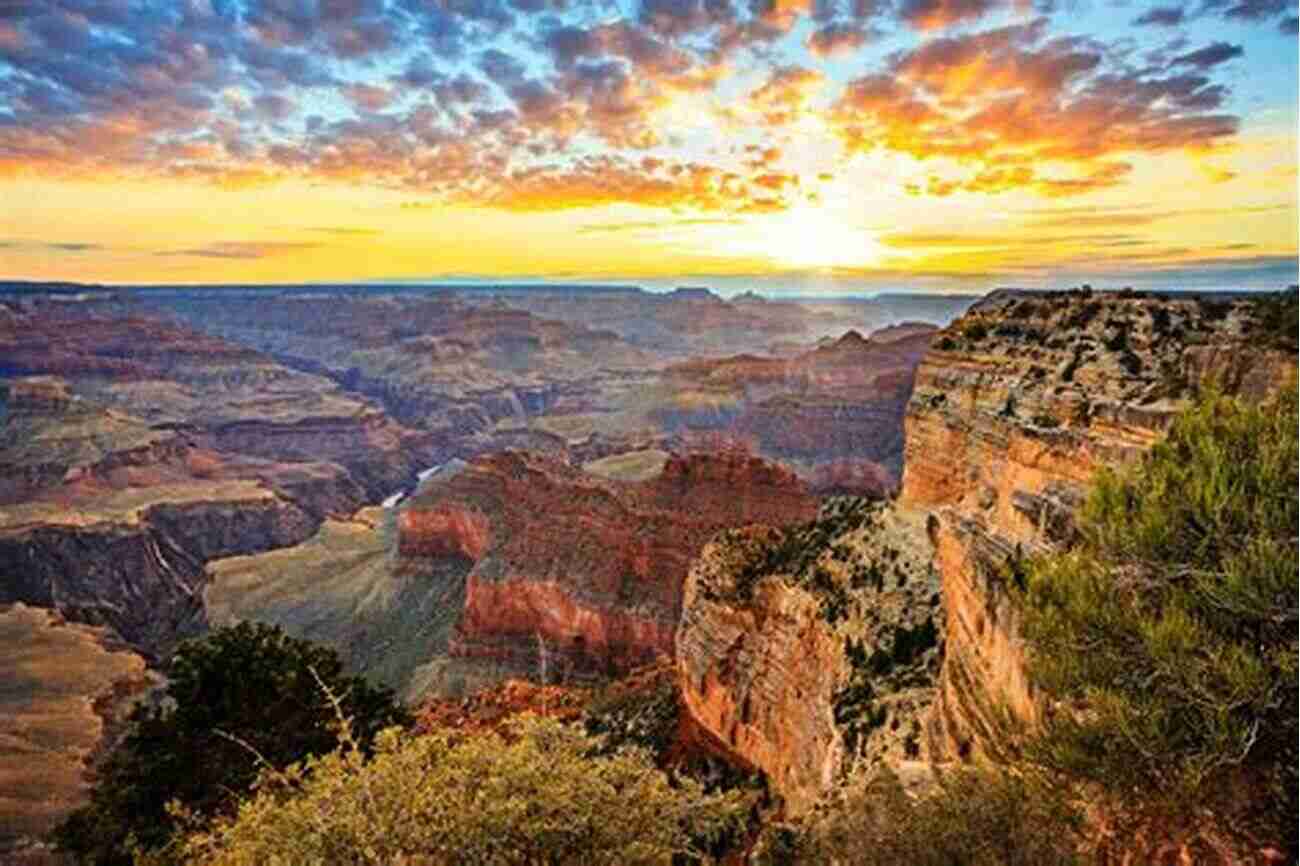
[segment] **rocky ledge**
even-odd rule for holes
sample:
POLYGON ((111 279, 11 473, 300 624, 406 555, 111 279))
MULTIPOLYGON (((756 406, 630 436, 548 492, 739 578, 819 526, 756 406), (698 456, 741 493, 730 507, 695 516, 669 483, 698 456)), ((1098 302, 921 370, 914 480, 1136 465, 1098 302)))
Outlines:
POLYGON ((920 516, 860 499, 832 499, 814 522, 787 529, 753 526, 724 533, 708 545, 692 567, 686 584, 684 608, 676 639, 676 661, 684 704, 694 721, 724 747, 737 762, 763 770, 789 816, 801 815, 844 773, 855 767, 923 758, 921 722, 931 702, 942 653, 939 581, 930 563, 930 548, 920 516))
POLYGON ((1069 540, 1073 517, 1095 471, 1128 463, 1157 441, 1199 388, 1208 385, 1257 398, 1293 379, 1296 361, 1293 314, 1289 338, 1269 328, 1267 303, 1231 296, 1159 296, 1128 292, 1039 293, 996 291, 938 335, 918 370, 906 418, 905 470, 899 504, 930 512, 947 617, 946 654, 937 699, 927 727, 930 748, 936 758, 965 758, 988 750, 1000 735, 998 719, 1002 706, 1031 721, 1037 713, 1033 691, 1024 674, 1023 653, 1014 614, 1004 591, 1008 564, 1021 555, 1069 540))

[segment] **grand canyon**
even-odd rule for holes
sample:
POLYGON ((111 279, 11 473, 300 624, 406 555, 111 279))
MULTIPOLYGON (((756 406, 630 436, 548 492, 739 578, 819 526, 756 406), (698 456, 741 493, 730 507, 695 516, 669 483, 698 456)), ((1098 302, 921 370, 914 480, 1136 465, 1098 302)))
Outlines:
POLYGON ((0 865, 18 866, 1265 866, 1300 862, 1300 397, 1299 16, 1280 0, 0 0, 0 865))
POLYGON ((674 694, 673 748, 760 774, 786 819, 805 815, 849 773, 883 765, 924 778, 928 769, 999 754, 1003 707, 1030 723, 1044 709, 1025 673, 1024 649, 1002 571, 1013 556, 1068 546, 1087 485, 1098 467, 1132 464, 1208 383, 1259 401, 1295 380, 1295 349, 1262 338, 1262 314, 1250 297, 1002 290, 980 298, 901 296, 847 309, 784 301, 730 301, 700 290, 637 299, 621 319, 607 308, 597 329, 583 322, 581 288, 518 291, 268 291, 225 305, 219 289, 173 290, 28 287, 3 299, 0 548, 5 651, 22 673, 6 699, 5 845, 25 851, 86 793, 85 773, 120 734, 128 707, 157 693, 178 642, 239 621, 267 622, 337 650, 348 669, 392 688, 408 706, 436 708, 526 681, 577 693, 606 681, 674 694), (699 334, 659 324, 706 312, 711 326, 699 334))

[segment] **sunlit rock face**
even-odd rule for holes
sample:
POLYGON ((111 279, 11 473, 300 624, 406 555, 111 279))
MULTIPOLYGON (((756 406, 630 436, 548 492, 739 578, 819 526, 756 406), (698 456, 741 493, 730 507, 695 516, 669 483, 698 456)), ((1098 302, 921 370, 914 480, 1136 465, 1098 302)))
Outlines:
POLYGON ((784 524, 805 519, 816 511, 815 501, 791 473, 758 459, 739 455, 670 456, 654 478, 624 483, 590 474, 555 460, 526 452, 505 452, 478 459, 455 473, 433 476, 401 511, 399 535, 400 556, 412 563, 453 557, 473 563, 466 577, 464 607, 449 649, 452 657, 534 674, 545 664, 549 674, 577 675, 624 670, 672 651, 685 574, 692 558, 717 530, 753 522, 784 524))
POLYGON ((683 702, 691 719, 740 764, 762 769, 787 816, 803 815, 850 768, 924 759, 921 722, 932 700, 941 655, 939 586, 920 514, 903 512, 885 503, 839 500, 829 503, 817 520, 791 532, 757 525, 718 536, 697 558, 688 576, 675 656, 683 702))
POLYGON ((90 795, 86 764, 111 746, 135 700, 156 686, 161 678, 147 669, 143 658, 118 642, 109 630, 71 623, 50 609, 0 603, 0 647, 3 653, 4 687, 0 693, 0 789, 0 860, 6 863, 51 862, 33 853, 33 860, 23 860, 24 852, 39 850, 31 843, 50 831, 70 811, 86 803, 90 795))
POLYGON ((1046 294, 995 292, 938 335, 918 369, 906 419, 905 467, 899 504, 929 512, 947 615, 946 653, 937 700, 926 728, 935 757, 966 757, 985 750, 998 735, 996 715, 1001 705, 1030 720, 1037 712, 1033 691, 1025 676, 1019 631, 1004 589, 1005 564, 1015 556, 1069 540, 1073 517, 1096 470, 1130 463, 1161 438, 1196 386, 1214 381, 1227 390, 1258 398, 1283 383, 1295 364, 1294 354, 1269 349, 1252 337, 1256 326, 1247 300, 1166 299, 1121 293, 1046 294))
POLYGON ((730 533, 707 546, 688 575, 675 655, 684 701, 695 722, 738 761, 763 770, 790 815, 807 811, 842 773, 864 764, 962 760, 993 749, 1003 707, 1031 721, 1039 709, 1025 672, 1023 647, 1003 583, 1008 560, 1070 540, 1076 512, 1096 470, 1134 460, 1159 439, 1198 386, 1212 379, 1228 390, 1260 397, 1294 375, 1294 354, 1266 348, 1247 301, 1166 300, 1128 295, 996 293, 932 339, 907 406, 903 486, 897 501, 873 504, 868 520, 831 514, 793 534, 762 528, 730 533))

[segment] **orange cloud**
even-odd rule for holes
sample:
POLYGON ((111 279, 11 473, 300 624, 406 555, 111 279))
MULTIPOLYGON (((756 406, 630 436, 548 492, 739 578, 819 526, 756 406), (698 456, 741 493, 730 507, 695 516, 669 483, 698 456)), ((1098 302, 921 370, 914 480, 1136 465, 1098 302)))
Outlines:
MULTIPOLYGON (((831 122, 850 152, 884 148, 924 159, 942 155, 969 167, 964 178, 930 176, 923 191, 940 196, 963 191, 993 193, 1026 187, 1048 197, 1079 195, 1122 183, 1132 167, 1121 156, 1128 153, 1210 149, 1237 132, 1237 118, 1217 112, 1227 91, 1201 75, 1166 69, 1102 71, 1102 50, 1088 39, 1066 38, 1044 42, 1041 23, 933 40, 895 58, 892 71, 851 81, 829 115, 831 122)), ((907 191, 920 195, 923 187, 913 184, 907 191)))
POLYGON ((825 85, 825 75, 819 71, 797 66, 779 67, 763 85, 751 92, 748 102, 760 112, 768 126, 782 126, 790 124, 805 111, 808 102, 825 85))

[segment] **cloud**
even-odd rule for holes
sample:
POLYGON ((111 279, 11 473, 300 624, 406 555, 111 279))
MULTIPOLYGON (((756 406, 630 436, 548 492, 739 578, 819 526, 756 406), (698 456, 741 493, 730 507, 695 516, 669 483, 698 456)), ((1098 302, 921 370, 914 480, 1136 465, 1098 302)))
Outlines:
POLYGON ((804 113, 810 100, 825 85, 825 75, 818 70, 793 65, 776 68, 764 83, 749 94, 749 104, 758 111, 768 126, 786 126, 804 113))
POLYGON ((999 0, 902 0, 901 11, 901 18, 914 28, 921 30, 936 30, 979 19, 987 14, 999 5, 999 0))
POLYGON ((1258 20, 1275 16, 1295 9, 1295 4, 1290 0, 1231 0, 1227 2, 1223 0, 1215 0, 1210 5, 1220 8, 1224 17, 1248 20, 1258 20))
MULTIPOLYGON (((1047 38, 1042 19, 1028 24, 929 40, 915 49, 893 55, 889 70, 852 81, 831 111, 831 120, 849 150, 889 149, 923 160, 943 155, 967 167, 961 177, 935 174, 909 192, 942 196, 960 192, 996 193, 1024 187, 1049 197, 1079 195, 1121 184, 1132 169, 1126 154, 1184 149, 1203 150, 1237 133, 1238 118, 1221 112, 1228 90, 1202 74, 1159 68, 1134 69, 1110 59, 1104 46, 1084 37, 1047 38)), ((1175 65, 1211 68, 1236 47, 1217 44, 1179 58, 1175 65)))
POLYGON ((102 244, 87 242, 65 242, 7 239, 0 241, 0 248, 13 249, 24 249, 49 253, 80 253, 98 251, 106 249, 102 244))
POLYGON ((253 242, 216 242, 199 247, 157 251, 156 256, 179 256, 224 259, 253 260, 321 247, 319 243, 301 242, 274 242, 257 241, 253 242))
POLYGON ((783 191, 798 183, 795 177, 775 172, 760 173, 752 178, 699 162, 667 162, 646 156, 637 163, 620 157, 602 156, 582 158, 569 165, 531 168, 510 172, 488 190, 477 190, 466 194, 464 201, 510 211, 530 212, 589 208, 629 201, 648 208, 738 213, 783 210, 789 207, 783 191))
POLYGON ((1133 20, 1132 24, 1136 26, 1151 26, 1172 27, 1181 24, 1185 18, 1185 11, 1183 7, 1171 6, 1167 7, 1156 7, 1147 11, 1133 20))
POLYGON ((344 227, 308 227, 309 231, 342 236, 376 236, 382 234, 379 230, 366 228, 344 227))
POLYGON ((1243 56, 1245 50, 1239 45, 1234 45, 1224 42, 1215 42, 1200 49, 1177 56, 1173 59, 1172 64, 1191 66, 1200 70, 1206 70, 1235 58, 1243 56))
MULTIPOLYGON (((161 177, 242 189, 292 178, 374 184, 408 192, 413 199, 527 208, 530 201, 614 201, 715 210, 784 208, 799 186, 716 139, 734 134, 740 146, 756 137, 777 145, 805 132, 804 121, 823 118, 850 152, 876 148, 959 163, 959 171, 937 168, 915 188, 935 195, 1027 189, 1048 196, 1077 195, 1126 182, 1130 154, 1207 149, 1238 131, 1222 69, 1242 48, 1222 42, 1199 48, 1168 45, 1142 68, 1121 43, 1051 34, 1047 0, 641 0, 626 4, 525 0, 215 0, 102 2, 63 0, 10 4, 0 2, 0 177, 161 177), (988 16, 1012 10, 1015 25, 969 33, 988 16), (912 46, 884 56, 878 34, 902 34, 912 46), (672 165, 710 171, 707 185, 668 173, 672 165), (597 175, 615 182, 606 195, 585 188, 597 175), (662 161, 653 171, 642 168, 647 153, 662 161)), ((1203 0, 1196 13, 1262 20, 1288 11, 1272 0, 1203 0)), ((1174 5, 1141 14, 1137 20, 1172 27, 1174 5)))
POLYGON ((670 221, 631 221, 616 223, 607 223, 583 225, 577 230, 579 234, 613 234, 627 232, 650 232, 702 226, 723 225, 737 225, 741 220, 734 218, 694 218, 690 219, 674 218, 670 221))
POLYGON ((376 112, 385 108, 393 101, 395 94, 389 88, 361 83, 356 83, 345 86, 342 90, 343 94, 358 110, 376 112))
POLYGON ((811 53, 820 57, 827 57, 851 53, 862 47, 868 40, 868 33, 860 26, 843 22, 835 22, 827 25, 810 33, 805 45, 811 53))

